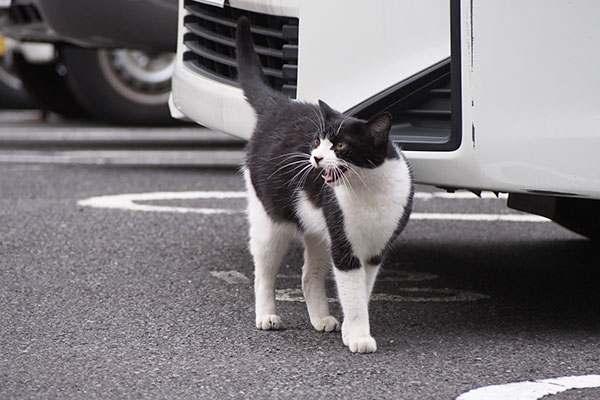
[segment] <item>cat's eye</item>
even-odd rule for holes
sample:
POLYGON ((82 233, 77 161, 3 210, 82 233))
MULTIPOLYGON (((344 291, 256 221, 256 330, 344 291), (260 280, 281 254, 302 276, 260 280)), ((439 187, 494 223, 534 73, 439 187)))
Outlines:
POLYGON ((316 138, 318 139, 315 139, 314 144, 315 147, 318 147, 319 146, 321 142, 320 139, 316 138))
POLYGON ((336 150, 345 150, 347 148, 347 144, 343 142, 340 142, 336 144, 335 147, 336 150))

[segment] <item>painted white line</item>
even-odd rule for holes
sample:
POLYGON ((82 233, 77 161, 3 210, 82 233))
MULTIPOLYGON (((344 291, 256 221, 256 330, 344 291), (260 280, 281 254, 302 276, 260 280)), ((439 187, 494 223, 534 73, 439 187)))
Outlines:
POLYGON ((414 220, 442 220, 465 221, 488 221, 492 222, 496 221, 501 222, 546 222, 551 221, 547 218, 535 215, 523 214, 469 214, 447 213, 412 213, 410 218, 414 220))
POLYGON ((460 191, 452 193, 446 192, 442 192, 438 191, 436 192, 416 192, 414 195, 415 198, 424 200, 441 199, 457 200, 460 199, 481 199, 500 200, 504 200, 508 198, 508 194, 504 193, 499 193, 497 197, 493 192, 483 192, 478 196, 472 192, 464 191, 460 191))
POLYGON ((159 192, 128 194, 102 196, 89 198, 84 200, 78 201, 78 205, 83 206, 97 208, 120 209, 134 211, 161 212, 211 214, 236 214, 244 212, 243 210, 232 209, 204 208, 178 207, 142 204, 134 203, 138 201, 175 200, 206 199, 237 199, 246 197, 246 192, 222 191, 192 191, 190 192, 159 192))
POLYGON ((35 142, 56 143, 62 145, 71 143, 102 142, 113 144, 118 143, 171 143, 176 144, 187 143, 202 144, 207 142, 236 143, 243 145, 244 141, 226 134, 199 127, 179 127, 171 129, 157 128, 113 127, 89 126, 83 127, 46 124, 32 124, 28 126, 5 126, 1 122, 17 122, 15 118, 4 119, 4 113, 0 110, 0 142, 5 143, 18 142, 16 143, 35 142))
MULTIPOLYGON (((402 302, 415 302, 419 303, 430 302, 438 303, 443 302, 469 302, 481 300, 489 298, 489 296, 474 292, 450 289, 446 288, 429 288, 408 287, 396 289, 397 294, 375 293, 371 296, 371 301, 402 302)), ((227 271, 210 271, 212 276, 229 284, 250 284, 251 280, 243 274, 237 271, 231 270, 227 271)), ((276 289, 276 300, 290 302, 305 302, 303 292, 301 288, 276 289)), ((415 274, 430 279, 434 279, 438 276, 425 274, 415 274)), ((299 275, 290 275, 284 276, 278 275, 278 278, 299 278, 299 275)), ((328 298, 328 302, 337 302, 338 298, 328 298)))
MULTIPOLYGON (((159 192, 113 195, 94 197, 79 201, 77 205, 98 208, 119 209, 135 211, 156 212, 193 213, 209 215, 218 214, 235 214, 244 213, 244 209, 202 208, 165 206, 135 203, 138 202, 164 200, 218 199, 224 200, 246 198, 246 193, 242 191, 190 191, 186 192, 159 192)), ((412 213, 410 218, 414 220, 436 220, 506 222, 548 222, 549 219, 535 215, 521 214, 473 214, 451 213, 412 213)), ((422 194, 430 195, 432 193, 417 192, 418 198, 422 194)), ((442 192, 434 192, 440 195, 447 195, 442 192)), ((478 199, 473 194, 469 198, 478 199)))
POLYGON ((503 400, 507 399, 534 400, 540 399, 545 396, 552 395, 573 389, 578 389, 595 388, 600 387, 600 375, 585 375, 581 376, 571 376, 539 380, 518 382, 499 385, 487 386, 471 390, 457 397, 456 400, 503 400))
POLYGON ((376 278, 378 282, 382 281, 387 282, 417 282, 424 281, 435 280, 439 278, 439 276, 434 274, 426 273, 403 271, 393 272, 393 275, 387 275, 391 271, 384 271, 387 273, 385 275, 381 275, 376 278))
MULTIPOLYGON (((406 272, 393 272, 392 275, 387 275, 391 273, 387 270, 385 275, 381 274, 377 276, 377 282, 416 282, 434 280, 438 279, 440 277, 437 275, 428 273, 406 272)), ((278 274, 277 277, 281 279, 296 279, 301 280, 301 274, 278 274)), ((334 277, 332 275, 327 277, 328 280, 334 280, 334 277)))
POLYGON ((211 271, 210 274, 214 277, 222 280, 229 284, 246 284, 251 283, 251 280, 241 273, 237 271, 231 270, 229 271, 211 271))
POLYGON ((458 290, 446 288, 427 288, 408 287, 396 289, 399 292, 405 292, 405 295, 397 294, 374 293, 371 298, 372 301, 410 302, 437 302, 469 302, 481 300, 490 298, 489 296, 475 292, 458 290))
MULTIPOLYGON (((404 302, 415 302, 419 303, 430 302, 440 303, 441 302, 468 302, 481 300, 489 298, 489 296, 477 293, 444 288, 437 289, 435 288, 417 288, 410 287, 398 289, 398 292, 405 292, 405 295, 397 294, 375 293, 371 296, 371 301, 404 302)), ((276 290, 276 300, 280 301, 297 302, 305 302, 302 289, 298 288, 289 288, 287 289, 280 289, 276 290)), ((338 298, 328 298, 328 302, 337 302, 338 298)))
POLYGON ((81 150, 72 151, 58 151, 53 153, 29 151, 12 151, 8 153, 0 153, 0 163, 18 163, 51 164, 104 165, 149 166, 174 165, 187 166, 216 167, 235 167, 241 165, 245 152, 235 150, 227 151, 197 150, 188 151, 182 150, 163 151, 125 150, 99 150, 95 151, 81 150))

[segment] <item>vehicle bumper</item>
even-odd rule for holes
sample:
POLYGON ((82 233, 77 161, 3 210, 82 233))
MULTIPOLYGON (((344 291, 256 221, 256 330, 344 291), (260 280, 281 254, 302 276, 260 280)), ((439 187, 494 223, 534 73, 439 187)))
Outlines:
MULTIPOLYGON (((409 19, 398 19, 398 15, 409 15, 410 2, 393 2, 381 1, 373 2, 334 0, 323 2, 315 0, 300 1, 292 0, 248 1, 230 0, 231 6, 252 11, 299 18, 299 38, 297 100, 315 102, 321 98, 339 110, 346 110, 402 80, 448 57, 449 53, 447 1, 442 0, 430 2, 409 19), (379 29, 375 32, 359 26, 354 29, 347 29, 360 19, 378 20, 379 29), (399 37, 398 41, 391 47, 383 41, 377 40, 388 35, 399 37), (394 12, 384 13, 385 5, 389 8, 391 3, 394 12), (431 12, 440 8, 446 12, 431 12), (325 40, 330 46, 322 45, 325 40)), ((184 115, 203 125, 229 134, 247 139, 251 135, 255 121, 254 112, 247 104, 240 89, 216 81, 193 72, 183 64, 183 53, 187 50, 182 41, 186 30, 183 26, 183 18, 187 13, 180 0, 178 43, 178 54, 173 76, 173 103, 184 115)))

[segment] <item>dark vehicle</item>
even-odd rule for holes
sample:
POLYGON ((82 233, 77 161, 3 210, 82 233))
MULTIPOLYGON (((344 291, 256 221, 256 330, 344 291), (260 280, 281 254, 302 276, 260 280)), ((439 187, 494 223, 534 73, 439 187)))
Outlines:
POLYGON ((78 0, 14 0, 0 3, 0 32, 4 35, 23 43, 38 42, 51 44, 54 48, 47 59, 31 61, 26 51, 16 50, 13 59, 14 69, 26 87, 47 109, 72 117, 89 116, 112 123, 139 124, 164 124, 173 122, 167 107, 176 40, 177 18, 177 0, 149 0, 145 1, 105 0, 84 1, 78 0))

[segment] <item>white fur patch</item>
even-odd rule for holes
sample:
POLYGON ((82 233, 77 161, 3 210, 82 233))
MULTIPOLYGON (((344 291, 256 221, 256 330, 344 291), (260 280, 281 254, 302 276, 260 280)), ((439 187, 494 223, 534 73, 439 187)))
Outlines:
POLYGON ((334 188, 337 199, 343 212, 345 232, 357 256, 363 264, 371 257, 379 255, 385 248, 396 229, 407 205, 411 187, 409 167, 403 159, 397 160, 387 160, 377 168, 371 169, 353 167, 353 171, 346 174, 351 187, 347 185, 339 185, 334 188))
POLYGON ((302 225, 306 232, 316 236, 328 244, 330 243, 330 239, 324 214, 322 209, 316 207, 308 198, 304 191, 299 191, 296 203, 296 213, 299 218, 302 225))
POLYGON ((336 166, 339 164, 338 158, 333 150, 333 144, 328 138, 323 138, 318 146, 311 153, 311 164, 315 167, 323 167, 327 166, 331 167, 336 166), (322 159, 317 165, 316 158, 322 159))

